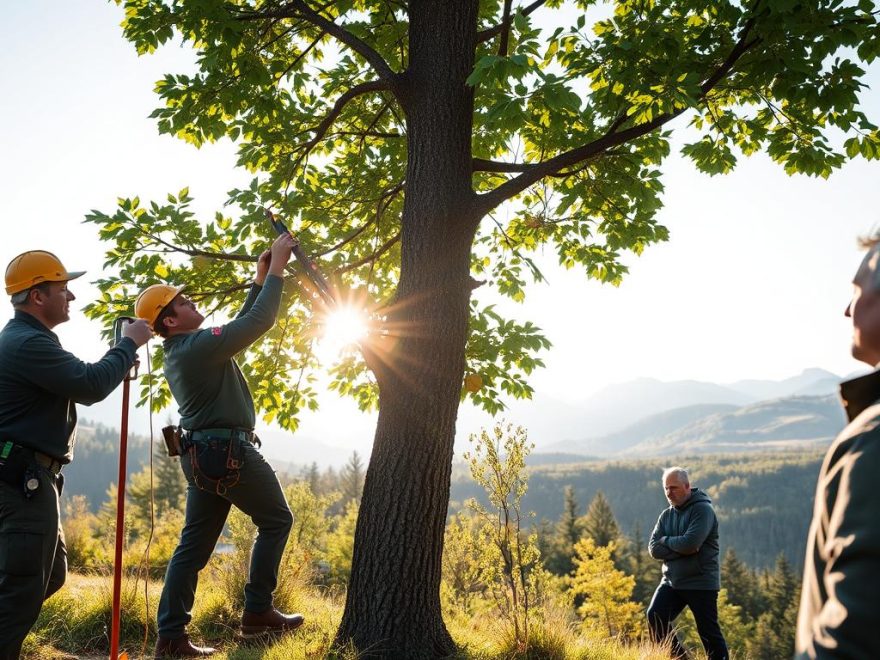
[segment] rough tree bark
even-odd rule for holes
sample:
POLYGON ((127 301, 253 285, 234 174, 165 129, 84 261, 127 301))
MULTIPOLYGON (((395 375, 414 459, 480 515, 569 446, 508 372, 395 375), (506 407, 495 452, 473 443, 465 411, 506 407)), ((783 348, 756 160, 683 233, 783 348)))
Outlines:
POLYGON ((396 344, 373 363, 380 389, 380 412, 355 535, 355 549, 345 609, 336 642, 353 642, 361 652, 384 657, 445 657, 456 650, 442 620, 439 596, 441 562, 456 422, 464 365, 472 281, 469 275, 471 246, 480 216, 472 186, 471 148, 474 92, 464 83, 474 66, 478 2, 471 0, 440 2, 415 0, 409 4, 409 65, 396 86, 406 117, 408 141, 407 177, 401 240, 401 271, 395 307, 389 318, 389 326, 400 330, 396 344))

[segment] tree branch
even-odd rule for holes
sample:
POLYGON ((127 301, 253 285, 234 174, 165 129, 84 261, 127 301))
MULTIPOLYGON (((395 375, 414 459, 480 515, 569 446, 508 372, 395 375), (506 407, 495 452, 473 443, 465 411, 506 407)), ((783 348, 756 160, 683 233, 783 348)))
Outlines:
POLYGON ((389 87, 393 87, 397 77, 383 57, 368 44, 347 30, 342 26, 323 16, 309 6, 302 0, 292 0, 289 4, 273 9, 242 13, 238 16, 238 20, 257 20, 269 18, 300 18, 320 28, 359 54, 370 64, 377 74, 389 87))
POLYGON ((473 158, 472 163, 472 168, 474 172, 480 171, 485 172, 508 173, 518 173, 523 172, 535 167, 535 164, 521 163, 510 163, 506 162, 489 160, 480 158, 473 158))
POLYGON ((377 200, 378 204, 376 212, 372 218, 354 232, 331 247, 311 255, 316 259, 327 255, 340 249, 352 241, 368 229, 373 223, 377 222, 383 210, 390 204, 393 199, 404 187, 404 183, 400 182, 389 189, 383 192, 377 200))
MULTIPOLYGON (((542 165, 545 161, 540 161, 536 163, 514 163, 474 158, 472 162, 474 172, 513 173, 520 173, 527 172, 542 165)), ((583 169, 583 167, 579 167, 573 170, 563 172, 559 171, 549 174, 546 176, 563 177, 575 174, 583 169)), ((616 155, 618 151, 607 149, 604 155, 616 155)))
MULTIPOLYGON (((481 43, 488 41, 502 33, 508 33, 511 21, 511 17, 508 13, 503 21, 493 27, 477 32, 477 43, 481 43)), ((547 0, 535 0, 531 4, 523 8, 517 10, 524 16, 528 16, 542 6, 547 0)))
POLYGON ((511 18, 511 10, 512 0, 504 0, 502 24, 503 28, 501 32, 501 38, 498 47, 498 55, 502 57, 506 57, 508 53, 511 18))
POLYGON ((244 262, 254 262, 258 261, 258 257, 240 254, 233 254, 213 252, 194 248, 186 248, 175 245, 165 240, 159 236, 146 231, 135 222, 130 222, 129 224, 137 229, 143 234, 157 243, 166 246, 171 252, 186 254, 190 256, 203 256, 221 260, 244 262))
POLYGON ((248 282, 240 283, 224 289, 218 290, 191 292, 193 293, 186 294, 194 300, 200 300, 208 297, 219 296, 225 299, 229 294, 250 288, 254 282, 249 281, 248 282))
POLYGON ((363 83, 356 85, 348 90, 337 99, 333 107, 317 127, 313 129, 315 133, 314 137, 305 144, 302 148, 306 151, 310 150, 325 136, 327 132, 344 108, 350 101, 359 96, 370 92, 386 90, 390 87, 383 80, 376 80, 363 83))
POLYGON ((335 273, 340 274, 354 270, 364 265, 375 261, 397 243, 400 241, 400 234, 399 232, 387 241, 375 252, 355 262, 346 265, 335 271, 335 273))
MULTIPOLYGON (((607 132, 598 139, 537 164, 488 192, 477 196, 477 203, 480 217, 506 200, 521 192, 541 179, 558 173, 562 169, 605 154, 609 149, 646 135, 667 123, 687 110, 688 105, 675 111, 659 115, 650 121, 618 131, 617 129, 622 122, 617 118, 607 132)), ((750 18, 742 28, 737 43, 723 62, 701 85, 701 92, 698 100, 702 100, 717 84, 729 74, 735 64, 744 53, 761 41, 761 37, 756 37, 749 41, 748 36, 755 22, 755 18, 750 18)))
POLYGON ((297 57, 293 59, 291 63, 287 66, 283 72, 276 77, 276 83, 280 82, 324 37, 325 32, 321 30, 321 33, 311 42, 309 46, 302 51, 297 57))
POLYGON ((353 87, 339 97, 330 111, 324 118, 319 125, 314 128, 315 135, 309 141, 297 147, 290 153, 291 158, 296 152, 301 152, 291 165, 287 177, 288 186, 301 162, 327 133, 331 126, 347 104, 356 97, 369 92, 388 89, 388 85, 382 79, 359 84, 353 87))

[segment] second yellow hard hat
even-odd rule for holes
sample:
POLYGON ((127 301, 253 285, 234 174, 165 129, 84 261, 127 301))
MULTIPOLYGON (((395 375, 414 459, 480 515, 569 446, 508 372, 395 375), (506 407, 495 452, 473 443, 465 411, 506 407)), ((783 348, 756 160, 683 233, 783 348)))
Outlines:
POLYGON ((139 319, 144 319, 152 326, 161 312, 185 287, 176 287, 164 284, 155 284, 144 289, 137 298, 135 304, 135 314, 139 319))

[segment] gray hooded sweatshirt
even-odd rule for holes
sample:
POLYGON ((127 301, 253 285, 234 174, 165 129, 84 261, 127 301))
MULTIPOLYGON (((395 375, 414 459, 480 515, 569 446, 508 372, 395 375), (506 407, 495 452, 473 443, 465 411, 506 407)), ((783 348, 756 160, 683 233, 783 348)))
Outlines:
POLYGON ((718 522, 709 497, 701 490, 693 487, 690 498, 679 507, 671 506, 662 512, 653 530, 649 544, 649 553, 655 559, 663 561, 663 582, 675 589, 720 590, 720 576, 718 522))

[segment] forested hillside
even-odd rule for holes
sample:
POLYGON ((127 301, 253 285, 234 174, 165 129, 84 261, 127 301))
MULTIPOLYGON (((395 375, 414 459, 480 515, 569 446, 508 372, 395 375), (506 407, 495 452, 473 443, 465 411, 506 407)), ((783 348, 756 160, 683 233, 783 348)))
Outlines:
MULTIPOLYGON (((752 567, 770 568, 781 551, 796 568, 802 566, 806 535, 812 509, 812 501, 822 453, 808 452, 720 456, 702 456, 675 460, 690 469, 693 485, 703 489, 713 498, 719 518, 722 552, 732 547, 739 558, 752 567)), ((581 515, 600 490, 605 495, 624 534, 628 536, 638 527, 645 543, 661 510, 667 506, 660 481, 661 469, 671 464, 669 459, 598 461, 560 465, 540 465, 529 468, 529 489, 522 501, 524 510, 534 512, 536 525, 542 521, 557 523, 564 512, 566 486, 570 485, 581 515)), ((468 497, 482 497, 480 491, 462 466, 453 476, 451 510, 457 510, 468 497)))
MULTIPOLYGON (((781 551, 795 567, 801 567, 814 490, 822 454, 819 450, 810 452, 761 453, 723 456, 703 456, 674 460, 690 468, 694 485, 706 490, 713 499, 720 520, 722 549, 733 548, 741 560, 755 568, 770 568, 781 551)), ((617 522, 626 536, 631 536, 638 526, 645 543, 660 511, 667 505, 660 484, 660 472, 672 459, 658 459, 575 462, 578 456, 535 454, 529 458, 529 489, 523 500, 523 510, 534 512, 534 523, 557 524, 564 511, 564 490, 569 485, 581 515, 600 490, 606 496, 617 522)), ((90 510, 95 511, 107 500, 107 488, 117 480, 119 435, 116 429, 83 422, 79 429, 74 461, 65 468, 65 497, 86 496, 90 510)), ((459 465, 453 475, 450 515, 459 511, 467 497, 481 497, 482 490, 472 480, 465 466, 459 465)), ((310 482, 334 483, 338 476, 332 468, 319 469, 316 465, 306 468, 273 462, 280 475, 307 474, 310 482)), ((147 438, 133 436, 129 438, 128 474, 140 472, 149 463, 149 443, 147 438)), ((160 447, 157 460, 168 461, 160 447)))
MULTIPOLYGON (((74 446, 74 457, 72 462, 64 468, 65 483, 63 496, 85 495, 92 509, 96 510, 106 497, 108 487, 117 481, 118 474, 120 434, 118 429, 80 419, 77 430, 77 440, 74 446)), ((141 436, 129 435, 127 443, 127 473, 132 474, 139 471, 149 462, 150 446, 149 439, 141 436)))

